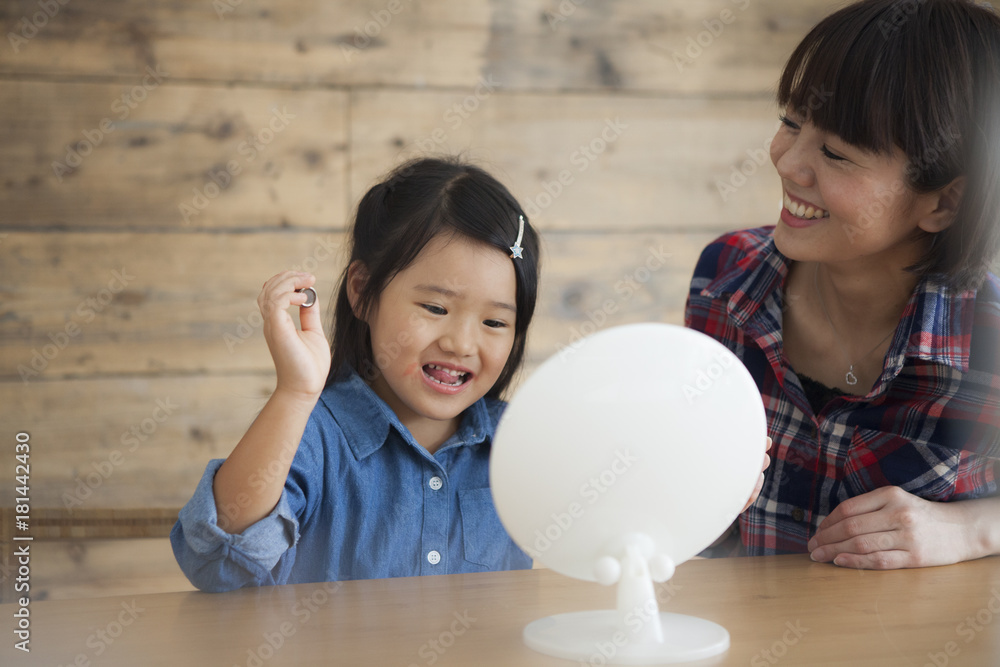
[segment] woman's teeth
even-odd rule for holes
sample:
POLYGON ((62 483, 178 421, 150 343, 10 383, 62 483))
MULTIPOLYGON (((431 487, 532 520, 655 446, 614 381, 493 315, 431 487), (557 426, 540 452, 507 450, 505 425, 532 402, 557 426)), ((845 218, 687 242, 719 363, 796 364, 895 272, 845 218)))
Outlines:
POLYGON ((802 204, 797 204, 792 201, 787 193, 784 194, 784 206, 796 217, 804 219, 819 219, 829 217, 829 212, 825 210, 802 204))

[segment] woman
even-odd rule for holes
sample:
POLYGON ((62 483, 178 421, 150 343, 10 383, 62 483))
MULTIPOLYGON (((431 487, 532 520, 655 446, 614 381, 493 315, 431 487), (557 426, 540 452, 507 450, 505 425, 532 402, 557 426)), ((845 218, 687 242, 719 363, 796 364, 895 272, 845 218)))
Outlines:
POLYGON ((777 226, 726 234, 705 249, 694 272, 685 323, 718 339, 739 355, 760 386, 774 443, 762 493, 738 521, 743 550, 750 554, 809 552, 814 560, 850 567, 879 569, 941 565, 1000 553, 1000 498, 996 498, 1000 466, 1000 281, 987 270, 1000 248, 1000 16, 968 0, 869 0, 848 6, 820 22, 794 51, 782 75, 777 96, 783 123, 771 145, 771 157, 783 184, 783 206, 777 226))

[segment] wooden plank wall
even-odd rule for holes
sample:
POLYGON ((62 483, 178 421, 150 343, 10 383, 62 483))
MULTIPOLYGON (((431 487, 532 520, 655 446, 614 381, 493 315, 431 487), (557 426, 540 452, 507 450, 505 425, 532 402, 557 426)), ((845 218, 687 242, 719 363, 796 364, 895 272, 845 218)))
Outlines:
MULTIPOLYGON (((273 388, 273 369, 259 328, 252 326, 259 284, 282 268, 301 267, 318 273, 321 297, 329 297, 343 264, 342 239, 354 205, 376 178, 404 158, 431 152, 461 152, 492 171, 523 201, 545 240, 543 289, 529 348, 529 368, 592 328, 638 321, 681 322, 687 282, 700 249, 723 230, 774 223, 780 194, 778 179, 763 157, 777 124, 772 95, 781 66, 798 40, 839 3, 831 0, 358 0, 70 1, 49 17, 36 0, 14 0, 0 4, 0 22, 8 39, 0 47, 0 416, 3 427, 1 506, 10 507, 14 433, 30 432, 32 508, 76 512, 175 510, 187 500, 208 459, 227 455, 273 388), (725 197, 718 188, 742 168, 753 172, 725 197), (631 276, 639 287, 627 296, 615 286, 631 276), (666 256, 656 270, 645 272, 646 261, 666 256), (600 312, 612 300, 614 314, 600 312)), ((52 596, 65 595, 72 572, 53 574, 52 596)), ((79 552, 50 561, 78 564, 80 577, 92 576, 79 552)))

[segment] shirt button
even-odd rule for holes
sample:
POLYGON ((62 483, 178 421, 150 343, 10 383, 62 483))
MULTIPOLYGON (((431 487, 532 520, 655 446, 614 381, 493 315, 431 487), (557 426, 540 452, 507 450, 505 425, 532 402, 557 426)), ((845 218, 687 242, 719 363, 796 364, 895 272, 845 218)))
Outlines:
POLYGON ((442 488, 443 482, 440 477, 434 475, 429 481, 429 485, 432 490, 438 490, 442 488))
POLYGON ((428 562, 433 565, 435 565, 439 563, 441 559, 440 553, 435 550, 431 550, 427 555, 428 562))
POLYGON ((801 522, 804 517, 804 511, 800 508, 794 508, 791 513, 792 519, 797 522, 801 522))

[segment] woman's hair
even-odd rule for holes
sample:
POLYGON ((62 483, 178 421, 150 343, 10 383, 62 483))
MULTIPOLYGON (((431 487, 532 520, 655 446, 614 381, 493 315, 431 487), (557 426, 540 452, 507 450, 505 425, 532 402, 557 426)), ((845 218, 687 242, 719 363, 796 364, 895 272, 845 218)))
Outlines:
POLYGON ((392 279, 411 264, 430 241, 440 234, 458 234, 510 255, 519 231, 519 217, 524 215, 523 259, 512 259, 516 284, 516 310, 513 345, 505 367, 487 396, 500 397, 520 367, 524 355, 527 331, 535 308, 540 264, 538 238, 517 201, 503 185, 483 170, 452 157, 416 159, 398 166, 381 182, 370 189, 360 201, 350 236, 350 259, 341 276, 333 312, 332 362, 326 385, 341 379, 346 364, 368 381, 378 375, 368 324, 356 315, 348 299, 347 280, 350 266, 358 260, 364 267, 366 276, 356 305, 358 313, 367 318, 377 306, 380 295, 392 279))
POLYGON ((952 225, 933 235, 928 253, 908 269, 920 275, 938 274, 955 289, 979 288, 1000 247, 1000 18, 989 5, 978 5, 971 0, 867 0, 845 7, 821 21, 796 48, 783 71, 777 93, 778 104, 795 110, 821 129, 875 154, 888 154, 897 145, 908 158, 904 184, 917 193, 935 192, 964 174, 966 187, 952 225))

